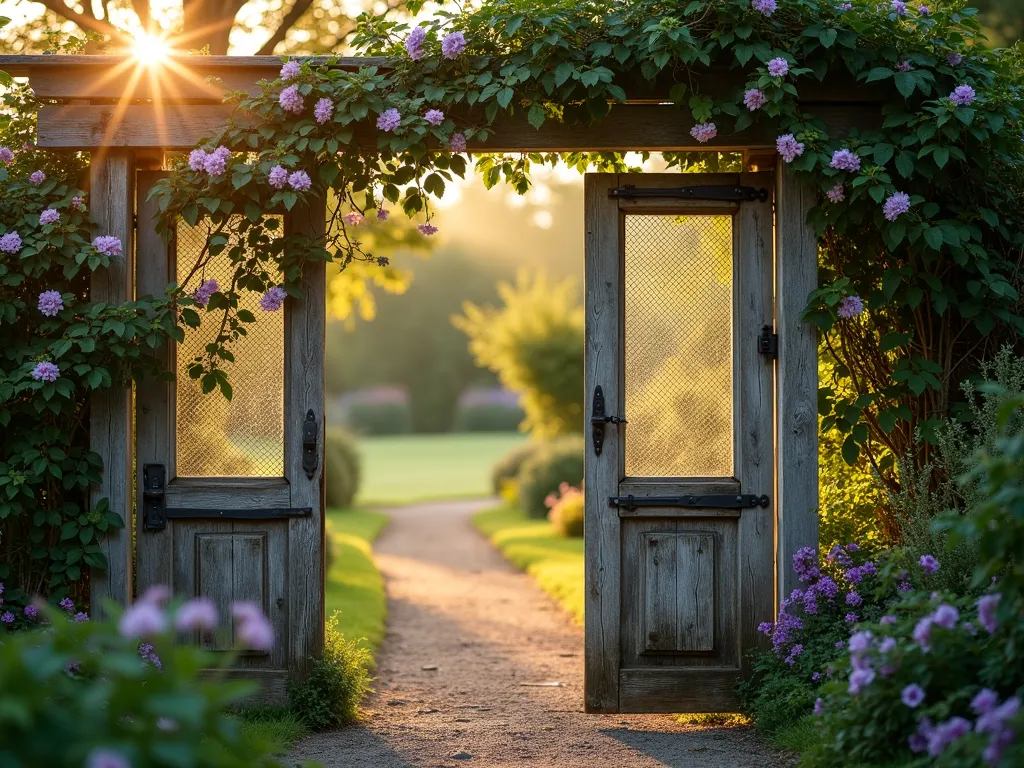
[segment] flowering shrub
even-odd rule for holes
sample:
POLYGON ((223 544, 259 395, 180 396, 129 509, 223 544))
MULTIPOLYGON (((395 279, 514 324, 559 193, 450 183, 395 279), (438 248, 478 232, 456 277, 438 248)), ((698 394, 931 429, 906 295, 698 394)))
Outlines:
MULTIPOLYGON (((201 599, 164 608, 162 591, 152 592, 122 614, 118 622, 94 622, 81 615, 73 618, 54 607, 39 606, 40 629, 4 638, 0 650, 0 764, 6 766, 46 766, 50 768, 131 768, 190 766, 198 768, 268 768, 279 765, 269 754, 273 746, 242 738, 240 723, 225 712, 253 691, 250 683, 231 682, 208 670, 225 669, 233 659, 233 654, 205 652, 176 640, 175 631, 211 633, 217 631, 219 617, 213 605, 201 599)), ((267 620, 253 605, 235 605, 239 642, 257 648, 273 641, 267 620)))
POLYGON ((584 495, 581 487, 575 487, 563 482, 560 486, 557 494, 553 493, 548 495, 545 500, 545 505, 549 508, 548 519, 562 536, 569 538, 578 538, 584 535, 584 495))

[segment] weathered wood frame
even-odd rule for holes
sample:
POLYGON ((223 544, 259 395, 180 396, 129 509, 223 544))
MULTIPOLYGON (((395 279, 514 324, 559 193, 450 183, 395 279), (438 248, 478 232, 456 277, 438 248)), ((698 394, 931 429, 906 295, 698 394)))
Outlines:
MULTIPOLYGON (((276 78, 281 61, 276 57, 176 57, 157 68, 147 68, 126 56, 1 56, 0 69, 27 78, 44 105, 39 114, 38 143, 42 148, 92 151, 91 205, 99 230, 122 238, 125 255, 94 280, 93 297, 115 302, 133 296, 133 218, 135 210, 135 167, 148 167, 166 151, 188 149, 221 127, 230 109, 221 100, 228 90, 258 91, 257 80, 276 78)), ((817 242, 804 220, 818 193, 801 184, 784 164, 776 172, 776 230, 775 321, 780 341, 776 372, 777 488, 776 596, 788 594, 796 582, 789 561, 798 547, 817 544, 817 364, 815 331, 800 319, 800 312, 817 279, 817 242)), ((519 115, 501 122, 486 145, 470 145, 470 151, 733 150, 745 152, 747 170, 774 167, 774 136, 763 126, 698 145, 689 134, 694 122, 687 113, 667 103, 668 84, 639 84, 628 90, 629 103, 614 106, 607 118, 589 127, 566 127, 550 121, 537 131, 519 115)), ((105 461, 104 481, 94 491, 94 498, 109 497, 115 510, 131 509, 132 495, 130 392, 97 396, 92 407, 92 445, 105 461)), ((834 135, 842 135, 852 127, 877 127, 881 120, 881 94, 854 82, 801 83, 802 109, 823 121, 834 135)), ((111 567, 93 575, 93 593, 123 602, 131 600, 131 529, 127 527, 104 542, 111 567)), ((686 72, 689 81, 709 95, 739 94, 743 75, 731 71, 686 72)), ((340 59, 335 66, 352 70, 366 64, 387 65, 386 60, 340 59)))

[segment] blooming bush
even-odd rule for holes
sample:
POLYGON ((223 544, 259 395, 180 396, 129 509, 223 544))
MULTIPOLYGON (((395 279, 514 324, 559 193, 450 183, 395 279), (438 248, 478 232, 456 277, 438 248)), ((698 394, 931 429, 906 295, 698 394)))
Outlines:
POLYGON ((581 538, 584 533, 584 497, 582 488, 575 487, 563 482, 559 487, 558 493, 549 494, 544 503, 549 509, 548 518, 560 535, 569 538, 581 538))
MULTIPOLYGON (((161 590, 148 595, 122 614, 118 622, 94 622, 81 615, 73 617, 54 607, 39 606, 40 629, 3 638, 0 651, 0 765, 57 768, 133 768, 180 766, 200 768, 268 768, 279 765, 269 754, 273 746, 242 738, 240 723, 225 711, 253 692, 251 683, 232 682, 210 671, 227 668, 234 654, 206 652, 176 639, 175 631, 212 633, 218 631, 217 611, 203 599, 165 607, 161 590)), ((236 605, 239 642, 255 648, 274 640, 267 621, 255 606, 236 605)))

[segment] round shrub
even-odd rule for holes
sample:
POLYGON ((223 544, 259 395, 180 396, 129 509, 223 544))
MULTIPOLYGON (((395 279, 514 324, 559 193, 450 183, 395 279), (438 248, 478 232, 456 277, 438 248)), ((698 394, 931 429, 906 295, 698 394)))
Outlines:
POLYGON ((523 462, 537 451, 537 445, 532 442, 527 442, 513 448, 494 464, 491 471, 491 484, 493 492, 497 495, 505 493, 509 485, 517 482, 519 473, 523 462))
POLYGON ((390 402, 386 403, 354 403, 349 407, 346 418, 347 427, 358 434, 367 435, 385 435, 406 434, 412 431, 411 409, 407 403, 390 402))
POLYGON ((461 407, 457 413, 455 427, 456 431, 469 432, 512 432, 517 431, 524 417, 524 412, 519 406, 494 403, 481 403, 461 407))
POLYGON ((560 535, 567 538, 581 538, 584 533, 584 496, 581 489, 563 483, 560 489, 560 498, 549 497, 550 507, 548 518, 560 535))
POLYGON ((346 430, 336 427, 326 429, 325 441, 326 506, 330 508, 347 508, 351 506, 360 486, 361 476, 361 460, 355 441, 346 430))
POLYGON ((524 513, 533 518, 543 518, 547 515, 548 509, 545 503, 548 496, 558 492, 562 483, 579 486, 583 483, 584 463, 584 438, 579 435, 570 435, 534 447, 534 452, 522 462, 518 478, 520 506, 524 513))

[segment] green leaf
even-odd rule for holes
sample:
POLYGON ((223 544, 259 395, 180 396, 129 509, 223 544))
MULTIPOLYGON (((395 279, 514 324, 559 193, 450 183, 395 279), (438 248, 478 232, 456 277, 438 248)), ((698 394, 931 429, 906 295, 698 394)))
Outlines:
POLYGON ((563 62, 556 67, 554 75, 556 86, 561 86, 572 74, 574 70, 574 65, 569 62, 563 62))
POLYGON ((542 106, 535 103, 530 108, 528 115, 528 121, 530 125, 536 129, 539 129, 545 121, 546 117, 545 112, 542 106))
POLYGON ((830 28, 826 28, 817 36, 824 48, 830 48, 835 43, 838 33, 836 29, 830 28))
POLYGON ((894 75, 894 81, 897 89, 905 98, 909 98, 913 93, 916 87, 916 80, 910 72, 896 72, 894 75))
POLYGON ((513 89, 509 87, 504 87, 498 93, 496 99, 501 108, 507 108, 511 101, 514 95, 513 89))
POLYGON ((842 456, 848 465, 854 465, 857 461, 860 452, 860 448, 852 434, 846 436, 841 449, 842 456))
POLYGON ((939 168, 943 168, 947 163, 950 155, 949 150, 943 147, 938 147, 933 154, 933 158, 939 168))
POLYGON ((929 247, 934 250, 941 250, 944 240, 942 230, 938 227, 930 227, 924 231, 924 238, 929 247))

